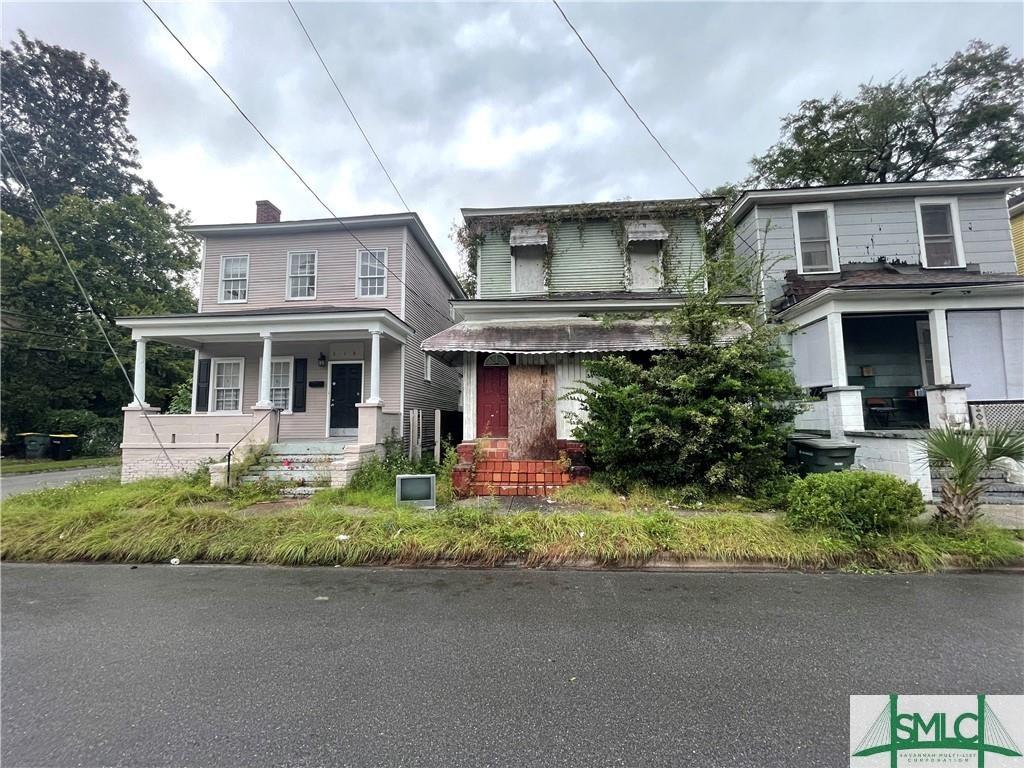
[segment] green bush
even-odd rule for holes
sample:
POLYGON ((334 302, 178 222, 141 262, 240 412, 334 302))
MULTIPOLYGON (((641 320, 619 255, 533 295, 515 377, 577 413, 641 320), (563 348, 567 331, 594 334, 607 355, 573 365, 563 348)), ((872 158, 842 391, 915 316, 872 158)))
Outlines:
POLYGON ((924 502, 919 487, 891 475, 864 471, 845 471, 833 473, 813 474, 794 482, 787 496, 786 520, 791 526, 798 529, 819 527, 832 528, 854 536, 887 532, 904 525, 925 511, 924 502))
POLYGON ((122 419, 117 417, 102 417, 90 411, 75 409, 52 409, 46 412, 44 421, 50 433, 71 433, 80 437, 74 453, 86 456, 104 456, 116 454, 122 435, 122 419))

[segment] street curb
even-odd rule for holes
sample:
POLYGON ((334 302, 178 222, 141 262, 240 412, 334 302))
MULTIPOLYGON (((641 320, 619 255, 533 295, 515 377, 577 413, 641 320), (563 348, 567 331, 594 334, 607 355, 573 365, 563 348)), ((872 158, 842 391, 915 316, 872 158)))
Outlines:
POLYGON ((421 563, 364 563, 352 565, 334 564, 329 565, 309 564, 283 565, 275 563, 248 562, 244 563, 226 563, 206 561, 185 562, 175 565, 165 561, 123 562, 86 560, 72 561, 39 561, 3 560, 3 565, 59 565, 63 564, 125 566, 135 568, 143 566, 244 568, 259 567, 287 569, 298 568, 313 568, 320 569, 337 568, 356 569, 379 568, 401 570, 457 570, 474 571, 503 570, 608 572, 757 574, 762 573, 781 573, 865 575, 978 574, 994 573, 1024 575, 1024 561, 1016 565, 977 568, 946 566, 930 571, 905 571, 883 570, 860 571, 835 568, 788 567, 767 562, 727 562, 706 560, 664 561, 632 565, 610 565, 591 560, 568 561, 564 563, 529 565, 522 558, 489 565, 483 565, 437 561, 421 563))

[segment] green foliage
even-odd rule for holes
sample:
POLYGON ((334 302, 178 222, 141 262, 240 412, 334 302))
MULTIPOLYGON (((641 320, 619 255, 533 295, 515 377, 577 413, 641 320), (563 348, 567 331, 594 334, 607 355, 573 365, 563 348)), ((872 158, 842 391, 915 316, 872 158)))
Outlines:
POLYGON ((746 185, 768 187, 905 181, 957 177, 1015 176, 1024 168, 1024 144, 1018 138, 1024 134, 1024 60, 1013 58, 1008 47, 973 41, 965 51, 957 51, 948 61, 911 80, 901 76, 884 83, 861 85, 855 98, 844 98, 837 94, 826 100, 814 99, 803 101, 799 111, 782 118, 782 138, 765 153, 751 161, 754 172, 746 185))
POLYGON ((939 521, 963 527, 974 521, 979 514, 982 496, 988 484, 983 475, 992 468, 999 459, 1008 458, 1019 462, 1024 461, 1024 433, 1007 429, 986 432, 978 430, 963 430, 948 426, 930 431, 926 445, 929 463, 943 467, 943 477, 936 517, 939 521))
MULTIPOLYGON (((73 195, 104 202, 128 195, 142 195, 150 206, 159 204, 160 197, 153 185, 136 174, 140 166, 135 138, 127 128, 129 96, 95 60, 86 61, 85 54, 31 39, 19 30, 19 39, 2 51, 3 93, 0 122, 5 147, 21 164, 43 210, 56 206, 64 196, 73 195)), ((17 168, 4 163, 0 176, 4 189, 4 208, 10 215, 29 220, 36 218, 30 202, 15 172, 17 168)))
POLYGON ((106 456, 116 453, 122 437, 122 419, 115 417, 102 417, 91 411, 77 409, 49 410, 40 421, 46 424, 50 433, 68 433, 78 435, 80 439, 76 446, 76 453, 88 456, 106 456))
POLYGON ((931 570, 946 565, 984 567, 1019 562, 1023 549, 1010 532, 979 526, 955 532, 924 526, 908 527, 891 536, 871 536, 861 542, 818 529, 796 530, 780 521, 747 515, 679 516, 665 510, 636 514, 497 514, 486 508, 452 508, 428 512, 405 507, 371 511, 342 506, 334 489, 319 492, 306 508, 246 518, 230 510, 271 497, 275 491, 253 484, 237 489, 212 489, 200 479, 150 480, 126 485, 113 480, 25 494, 5 500, 3 537, 0 554, 5 560, 163 562, 177 556, 182 562, 271 563, 286 565, 428 565, 440 562, 487 567, 513 559, 531 567, 590 562, 611 566, 636 566, 664 560, 768 563, 786 567, 915 570, 931 570))
MULTIPOLYGON (((128 331, 113 324, 118 315, 193 312, 196 304, 188 283, 198 264, 198 246, 183 230, 189 216, 161 202, 155 187, 139 177, 135 139, 127 130, 128 96, 97 63, 78 53, 22 37, 3 53, 4 99, 0 113, 6 153, 18 161, 94 305, 108 336, 129 369, 134 352, 128 331)), ((4 211, 1 215, 0 269, 3 274, 4 343, 2 353, 3 427, 10 432, 50 429, 44 419, 50 410, 89 410, 103 417, 120 417, 120 408, 130 401, 129 388, 48 233, 31 208, 26 190, 19 181, 19 164, 3 163, 4 211)), ((191 369, 191 356, 183 349, 150 344, 147 363, 148 401, 163 407, 191 369)))
POLYGON ((918 487, 891 475, 862 471, 846 471, 833 473, 813 474, 794 482, 788 493, 786 520, 795 529, 828 528, 857 537, 872 533, 887 533, 907 524, 925 511, 924 502, 918 487))
POLYGON ((593 377, 568 395, 582 403, 589 418, 576 420, 574 436, 587 445, 595 465, 615 489, 621 491, 641 482, 653 486, 701 486, 714 491, 726 490, 756 495, 762 484, 783 473, 784 446, 802 394, 795 383, 779 338, 782 327, 763 322, 752 304, 728 304, 725 298, 749 289, 749 271, 728 252, 707 263, 696 280, 709 286, 693 286, 682 306, 665 316, 665 335, 675 349, 652 355, 614 355, 584 362, 593 377), (726 336, 737 337, 726 344, 726 336))
POLYGON ((187 380, 182 382, 174 392, 168 407, 167 412, 175 414, 187 414, 191 413, 192 407, 192 392, 193 384, 192 379, 190 376, 187 380))

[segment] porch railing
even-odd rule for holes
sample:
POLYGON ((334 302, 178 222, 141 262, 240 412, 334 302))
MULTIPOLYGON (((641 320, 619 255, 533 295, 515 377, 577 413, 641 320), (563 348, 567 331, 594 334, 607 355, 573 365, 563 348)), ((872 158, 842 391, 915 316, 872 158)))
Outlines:
POLYGON ((1008 401, 976 402, 969 403, 969 410, 972 427, 980 429, 1015 429, 1024 430, 1024 400, 1008 401))

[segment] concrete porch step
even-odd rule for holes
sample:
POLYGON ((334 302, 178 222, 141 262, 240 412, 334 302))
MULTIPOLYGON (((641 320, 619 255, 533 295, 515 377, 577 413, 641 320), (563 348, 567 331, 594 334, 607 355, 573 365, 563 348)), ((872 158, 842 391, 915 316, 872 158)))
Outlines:
POLYGON ((315 441, 291 441, 274 443, 269 446, 265 455, 280 456, 325 455, 338 455, 344 453, 346 445, 355 443, 356 437, 348 439, 338 439, 315 441))
POLYGON ((328 470, 284 468, 258 468, 251 468, 239 478, 241 482, 255 482, 261 479, 282 482, 298 482, 311 483, 329 481, 330 475, 328 470))
POLYGON ((319 490, 321 490, 322 486, 310 486, 290 486, 284 487, 279 490, 279 495, 283 498, 307 498, 311 496, 319 490))

